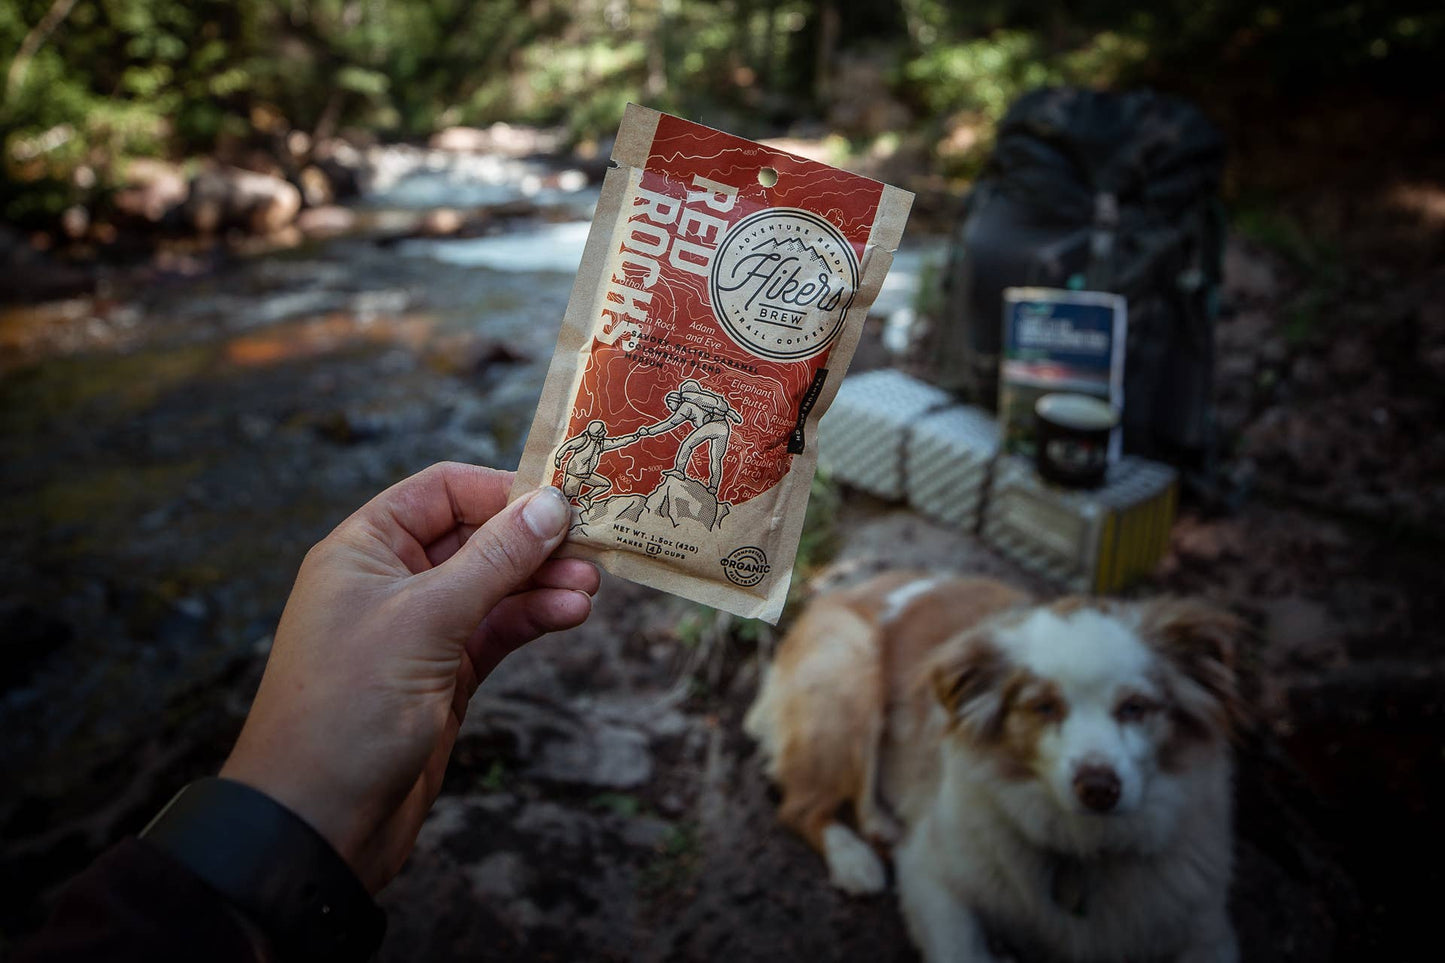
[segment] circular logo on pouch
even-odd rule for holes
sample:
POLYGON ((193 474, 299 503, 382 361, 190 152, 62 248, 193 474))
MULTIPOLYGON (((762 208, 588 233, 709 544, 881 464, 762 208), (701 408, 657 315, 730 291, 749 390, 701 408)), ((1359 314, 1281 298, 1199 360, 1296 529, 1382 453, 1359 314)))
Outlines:
POLYGON ((729 580, 740 586, 749 587, 756 585, 769 573, 770 569, 765 552, 761 548, 754 546, 745 546, 737 549, 728 556, 719 560, 729 580))
POLYGON ((824 350, 840 331, 858 285, 859 266, 852 246, 834 225, 811 212, 790 208, 769 208, 745 217, 729 230, 713 258, 709 289, 714 314, 731 339, 755 356, 784 361, 804 360, 824 350))

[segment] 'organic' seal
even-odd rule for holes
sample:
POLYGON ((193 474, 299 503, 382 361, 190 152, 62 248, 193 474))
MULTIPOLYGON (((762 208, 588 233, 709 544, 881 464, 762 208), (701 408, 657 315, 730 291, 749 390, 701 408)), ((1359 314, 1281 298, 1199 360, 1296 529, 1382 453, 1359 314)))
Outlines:
POLYGON ((737 549, 720 562, 729 580, 738 585, 747 587, 759 584, 770 570, 766 554, 761 548, 754 546, 745 546, 737 549))

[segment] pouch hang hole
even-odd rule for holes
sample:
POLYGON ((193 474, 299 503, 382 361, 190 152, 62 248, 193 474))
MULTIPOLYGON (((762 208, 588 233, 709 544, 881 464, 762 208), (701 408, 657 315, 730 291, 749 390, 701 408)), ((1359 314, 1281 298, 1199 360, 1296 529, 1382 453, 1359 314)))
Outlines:
POLYGON ((758 170, 757 178, 760 185, 765 188, 772 188, 778 183, 778 173, 775 168, 765 166, 758 170))

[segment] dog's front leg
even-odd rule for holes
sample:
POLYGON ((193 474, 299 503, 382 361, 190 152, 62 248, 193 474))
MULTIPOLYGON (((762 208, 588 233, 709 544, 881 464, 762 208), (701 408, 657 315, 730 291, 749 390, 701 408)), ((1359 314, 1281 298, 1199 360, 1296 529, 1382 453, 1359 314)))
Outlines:
POLYGON ((926 844, 927 833, 913 833, 897 851, 895 864, 901 908, 913 940, 926 963, 1003 963, 989 950, 982 925, 973 911, 935 870, 935 857, 926 844))

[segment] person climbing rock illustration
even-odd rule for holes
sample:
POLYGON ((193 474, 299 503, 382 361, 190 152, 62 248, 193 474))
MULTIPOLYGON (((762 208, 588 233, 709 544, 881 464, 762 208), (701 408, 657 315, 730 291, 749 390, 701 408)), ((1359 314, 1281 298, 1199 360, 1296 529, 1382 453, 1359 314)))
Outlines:
POLYGON ((709 444, 709 476, 707 480, 708 491, 716 496, 721 480, 723 460, 731 433, 730 422, 741 424, 742 418, 721 395, 703 388, 698 381, 689 379, 683 382, 677 390, 666 395, 665 402, 672 414, 664 420, 638 430, 637 437, 648 437, 667 433, 688 421, 695 426, 682 441, 675 459, 674 472, 686 476, 686 468, 695 450, 705 443, 709 444))
POLYGON ((554 466, 562 470, 564 459, 567 460, 562 488, 564 495, 584 510, 590 509, 593 500, 606 494, 612 487, 612 481, 596 471, 602 453, 633 443, 638 438, 637 434, 608 438, 605 424, 598 419, 589 423, 583 432, 563 443, 554 458, 554 466), (589 489, 588 494, 581 493, 585 487, 589 489))

